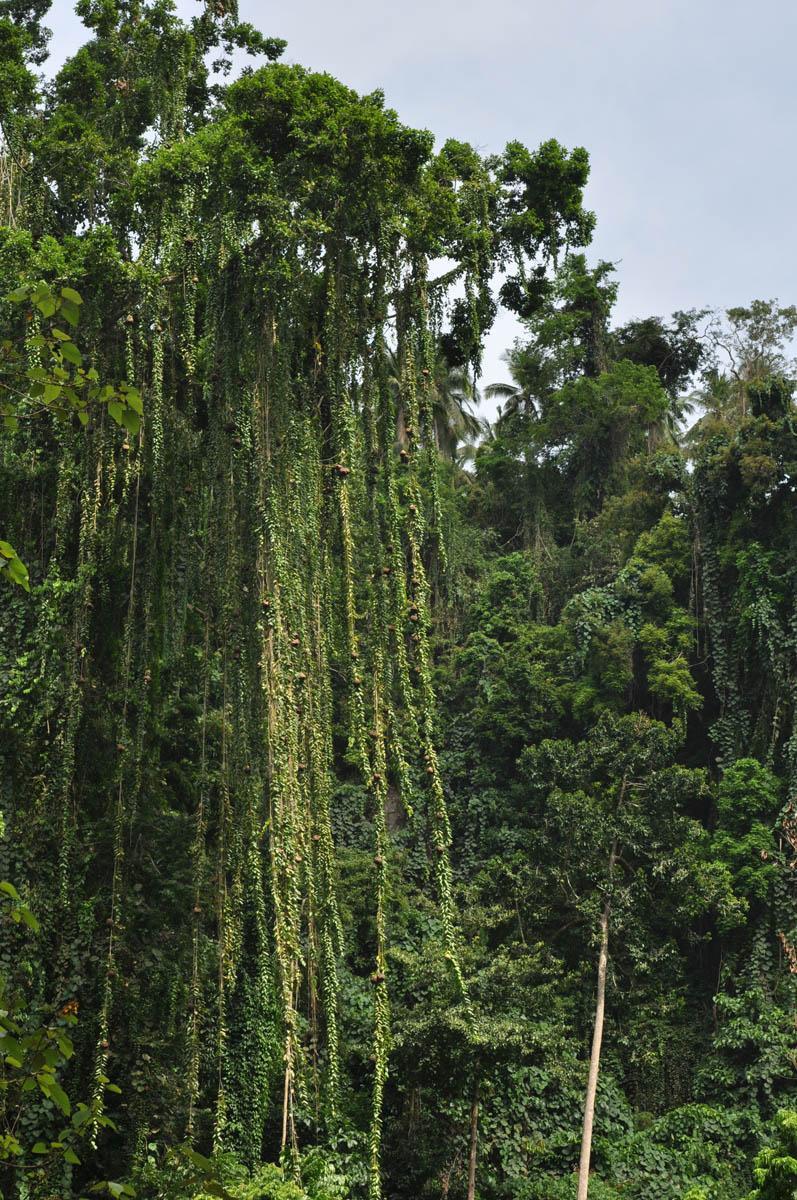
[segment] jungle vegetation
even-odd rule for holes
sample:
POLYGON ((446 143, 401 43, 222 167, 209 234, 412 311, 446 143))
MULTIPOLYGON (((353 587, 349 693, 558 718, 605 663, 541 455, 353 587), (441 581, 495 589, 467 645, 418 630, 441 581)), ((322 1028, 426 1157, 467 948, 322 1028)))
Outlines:
POLYGON ((617 325, 615 268, 588 257, 595 216, 583 207, 589 155, 551 141, 487 156, 403 125, 379 92, 361 97, 333 78, 281 63, 284 44, 239 21, 234 0, 212 0, 183 22, 167 0, 77 0, 87 41, 52 78, 45 77, 47 0, 0 0, 0 1189, 7 1200, 135 1196, 151 1200, 417 1200, 794 1200, 797 1190, 797 433, 791 346, 797 310, 760 298, 726 311, 654 315, 617 325), (501 305, 523 322, 502 381, 480 382, 482 344, 501 305), (491 425, 479 417, 479 387, 501 406, 491 425))

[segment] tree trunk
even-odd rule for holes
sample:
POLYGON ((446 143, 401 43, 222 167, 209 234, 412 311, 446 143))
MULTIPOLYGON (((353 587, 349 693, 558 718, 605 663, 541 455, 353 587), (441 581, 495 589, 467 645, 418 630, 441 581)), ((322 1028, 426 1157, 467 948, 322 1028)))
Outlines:
POLYGON ((604 904, 600 921, 601 937, 598 966, 597 993, 593 1037, 585 1102, 578 1182, 577 1200, 587 1200, 595 1105, 603 1034, 611 904, 611 881, 618 847, 613 843, 609 859, 609 881, 610 889, 604 904))
POLYGON ((449 1195, 452 1176, 456 1168, 459 1157, 459 1151, 457 1151, 454 1156, 447 1170, 442 1173, 441 1180, 441 1194, 442 1200, 447 1200, 449 1195))
POLYGON ((478 1082, 474 1088, 470 1117, 470 1139, 468 1173, 467 1200, 475 1200, 476 1192, 476 1176, 477 1154, 478 1126, 479 1099, 478 1094, 478 1082))

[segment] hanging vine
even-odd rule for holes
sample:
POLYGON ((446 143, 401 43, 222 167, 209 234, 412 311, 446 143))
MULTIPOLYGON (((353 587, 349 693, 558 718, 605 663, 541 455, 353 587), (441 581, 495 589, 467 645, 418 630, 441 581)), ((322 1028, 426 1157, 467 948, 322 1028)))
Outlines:
MULTIPOLYGON (((133 1065, 131 1155, 141 1160, 154 1130, 165 1124, 202 1146, 235 1151, 251 1166, 277 1151, 295 1175, 306 1130, 335 1132, 343 1107, 347 1029, 341 983, 348 952, 339 907, 332 811, 340 779, 361 788, 373 834, 373 1062, 368 1138, 371 1200, 380 1197, 382 1121, 390 1052, 390 803, 397 792, 406 813, 425 817, 446 957, 463 991, 449 853, 451 836, 436 744, 428 563, 446 569, 431 382, 450 288, 464 281, 466 318, 455 300, 447 350, 473 365, 492 314, 488 278, 515 236, 500 225, 500 172, 455 143, 434 157, 430 135, 405 128, 377 95, 361 98, 328 77, 272 64, 212 93, 204 58, 212 48, 240 46, 275 60, 283 46, 238 23, 234 5, 209 7, 189 25, 161 12, 155 37, 147 14, 111 5, 87 54, 96 71, 109 73, 91 161, 65 159, 56 141, 39 140, 47 186, 9 182, 14 226, 27 221, 31 234, 0 244, 3 275, 24 271, 80 279, 90 315, 87 336, 103 367, 138 383, 147 406, 143 437, 121 439, 97 417, 85 436, 64 429, 19 435, 19 462, 38 436, 55 442, 51 477, 36 503, 51 523, 32 576, 49 603, 18 618, 20 636, 66 666, 30 717, 30 727, 50 750, 36 800, 37 821, 56 830, 49 853, 58 885, 58 990, 91 1012, 95 1099, 117 1051, 133 1065), (430 284, 427 263, 448 255, 457 266, 430 284), (144 1102, 156 1074, 163 1111, 144 1102), (73 231, 56 253, 49 226, 73 231)), ((67 71, 42 109, 45 127, 71 87, 67 71)), ((24 113, 14 127, 15 154, 30 130, 24 113)), ((34 856, 23 808, 12 814, 34 856)))

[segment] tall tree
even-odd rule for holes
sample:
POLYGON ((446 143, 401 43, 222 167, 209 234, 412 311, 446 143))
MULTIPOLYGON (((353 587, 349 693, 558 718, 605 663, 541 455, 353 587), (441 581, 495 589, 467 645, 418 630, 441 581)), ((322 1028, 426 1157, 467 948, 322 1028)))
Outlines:
POLYGON ((558 897, 557 911, 584 923, 589 945, 597 949, 597 982, 584 1109, 578 1181, 578 1200, 585 1200, 588 1193, 595 1108, 605 1030, 608 972, 612 945, 618 975, 624 962, 644 961, 646 945, 652 941, 666 905, 692 913, 714 902, 701 873, 699 848, 704 842, 702 830, 687 814, 706 786, 703 773, 678 767, 675 760, 681 734, 678 725, 671 729, 638 713, 617 718, 604 714, 579 743, 546 740, 524 752, 520 767, 542 812, 545 872, 558 897), (678 877, 678 893, 668 895, 678 877))
MULTIPOLYGON (((404 127, 379 94, 361 97, 330 77, 277 63, 284 45, 239 22, 235 3, 208 4, 184 23, 166 0, 79 4, 89 39, 41 91, 30 68, 40 28, 0 26, 13 52, 3 78, 5 151, 24 163, 0 238, 0 285, 42 279, 64 314, 74 285, 84 298, 81 334, 100 375, 125 381, 125 402, 105 396, 80 437, 69 423, 24 423, 0 444, 0 494, 14 544, 30 546, 31 606, 20 590, 0 609, 2 673, 16 681, 0 695, 2 787, 19 866, 48 915, 42 933, 54 971, 38 985, 79 1000, 89 1020, 73 1069, 97 1099, 108 1062, 115 1055, 138 1080, 126 1127, 126 1153, 137 1166, 152 1132, 235 1153, 248 1166, 281 1153, 297 1168, 302 1138, 330 1142, 345 1103, 366 1144, 369 1195, 382 1194, 381 1150, 391 1031, 388 984, 393 846, 386 815, 391 797, 426 819, 425 857, 447 971, 463 993, 433 679, 430 557, 442 558, 438 456, 475 427, 469 376, 496 308, 490 285, 497 266, 511 257, 525 272, 545 271, 567 239, 588 238, 592 223, 581 205, 588 158, 549 142, 533 155, 515 143, 496 161, 452 141, 435 154, 430 134, 404 127), (365 797, 357 828, 373 840, 368 860, 369 930, 350 994, 342 986, 346 968, 331 802, 339 781, 365 797), (366 1065, 347 1060, 343 1021, 367 1013, 366 1065), (226 82, 236 48, 266 61, 226 82), (34 658, 47 685, 15 693, 34 658), (414 437, 396 446, 396 409, 404 410, 414 437), (138 428, 133 381, 141 386, 148 419, 138 428), (348 1069, 368 1104, 347 1101, 348 1069), (391 388, 388 343, 395 346, 400 380, 391 388), (434 279, 427 264, 444 257, 454 266, 434 279), (121 417, 129 435, 120 442, 108 426, 121 417)), ((40 373, 37 322, 55 314, 39 308, 22 330, 24 367, 40 373)), ((3 308, 4 335, 12 342, 18 318, 3 308)))

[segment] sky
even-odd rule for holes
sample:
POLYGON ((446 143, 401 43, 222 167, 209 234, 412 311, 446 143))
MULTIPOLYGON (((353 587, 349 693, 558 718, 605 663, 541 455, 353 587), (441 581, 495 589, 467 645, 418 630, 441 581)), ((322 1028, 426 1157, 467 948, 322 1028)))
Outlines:
MULTIPOLYGON (((797 155, 793 149, 797 119, 794 53, 797 40, 797 5, 791 0, 524 0, 296 0, 277 6, 239 0, 240 18, 289 43, 283 60, 329 72, 362 93, 380 88, 406 124, 430 129, 440 142, 452 136, 491 154, 515 138, 532 147, 553 136, 567 147, 586 146, 593 164, 585 201, 599 219, 589 257, 617 263, 620 285, 615 321, 705 306, 724 308, 762 297, 797 303, 797 155)), ((77 48, 85 33, 68 0, 55 0, 46 22, 53 30, 51 69, 77 48)), ((485 383, 507 377, 500 356, 520 331, 515 319, 503 313, 487 341, 483 374, 485 383)), ((177 10, 188 17, 197 13, 197 0, 177 0, 177 10)))

